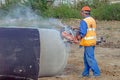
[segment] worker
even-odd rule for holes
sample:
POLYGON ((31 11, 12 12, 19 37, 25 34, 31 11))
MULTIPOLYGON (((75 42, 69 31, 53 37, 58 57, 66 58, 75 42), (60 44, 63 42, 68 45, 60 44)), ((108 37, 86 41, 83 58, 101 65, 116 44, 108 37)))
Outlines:
POLYGON ((81 75, 78 76, 81 77, 89 77, 90 75, 89 76, 90 72, 90 68, 93 73, 93 76, 96 77, 100 76, 100 71, 96 60, 94 55, 94 51, 96 43, 96 23, 95 21, 90 15, 91 10, 89 6, 84 6, 81 10, 80 12, 84 19, 80 21, 79 33, 80 37, 80 47, 83 46, 84 48, 84 69, 81 75))

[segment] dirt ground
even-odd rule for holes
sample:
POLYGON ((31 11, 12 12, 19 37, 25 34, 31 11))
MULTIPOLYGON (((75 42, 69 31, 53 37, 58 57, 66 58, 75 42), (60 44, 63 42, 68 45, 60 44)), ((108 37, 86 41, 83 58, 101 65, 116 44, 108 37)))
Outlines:
MULTIPOLYGON (((71 46, 71 50, 69 54, 68 61, 65 69, 64 70, 62 75, 61 76, 47 77, 39 78, 39 80, 120 80, 120 21, 97 21, 97 36, 99 40, 99 37, 102 37, 107 41, 101 44, 96 46, 95 52, 95 56, 99 66, 100 67, 101 75, 99 78, 92 78, 94 77, 88 78, 78 78, 78 76, 82 71, 84 67, 83 62, 83 50, 84 50, 83 48, 79 48, 78 45, 74 44, 69 45, 71 46)), ((75 25, 79 25, 79 20, 66 20, 68 21, 64 21, 64 23, 71 26, 75 25)), ((90 74, 92 75, 92 71, 90 74)))

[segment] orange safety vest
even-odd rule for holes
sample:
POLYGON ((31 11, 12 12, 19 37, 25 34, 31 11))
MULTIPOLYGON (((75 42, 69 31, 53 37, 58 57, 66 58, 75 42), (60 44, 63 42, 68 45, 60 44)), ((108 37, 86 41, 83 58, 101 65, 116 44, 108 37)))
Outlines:
POLYGON ((95 46, 96 44, 96 30, 95 32, 96 28, 96 24, 95 20, 91 17, 86 17, 88 18, 83 19, 87 24, 88 27, 86 35, 81 39, 80 44, 82 46, 95 46))

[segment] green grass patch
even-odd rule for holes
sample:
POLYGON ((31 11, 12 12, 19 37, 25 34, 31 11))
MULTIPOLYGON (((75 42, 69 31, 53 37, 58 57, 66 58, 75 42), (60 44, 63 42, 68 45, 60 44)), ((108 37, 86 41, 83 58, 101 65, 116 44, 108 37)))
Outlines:
POLYGON ((61 5, 57 7, 51 7, 46 10, 43 14, 44 16, 58 18, 80 18, 79 12, 80 11, 75 8, 65 5, 61 5))
POLYGON ((93 10, 92 14, 96 19, 101 20, 120 20, 120 4, 113 4, 109 5, 105 5, 93 10))

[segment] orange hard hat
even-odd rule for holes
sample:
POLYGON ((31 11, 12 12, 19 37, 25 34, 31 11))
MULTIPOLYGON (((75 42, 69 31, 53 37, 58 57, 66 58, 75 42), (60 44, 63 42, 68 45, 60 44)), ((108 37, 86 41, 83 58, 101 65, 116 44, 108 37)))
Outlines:
POLYGON ((88 6, 84 6, 83 8, 82 6, 82 11, 91 11, 90 7, 88 6))

